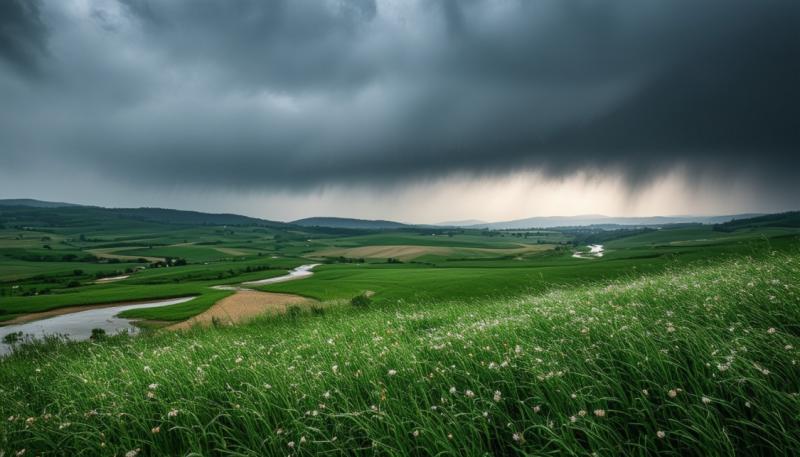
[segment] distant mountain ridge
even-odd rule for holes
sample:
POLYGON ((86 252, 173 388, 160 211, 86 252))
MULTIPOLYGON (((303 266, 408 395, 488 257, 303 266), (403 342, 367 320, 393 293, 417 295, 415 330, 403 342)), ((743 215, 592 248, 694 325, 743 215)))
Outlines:
POLYGON ((535 217, 508 221, 471 225, 464 228, 485 228, 497 230, 512 229, 545 228, 576 226, 598 226, 609 225, 644 226, 657 226, 670 224, 689 223, 718 224, 737 219, 743 219, 762 216, 762 213, 744 213, 746 214, 711 216, 663 216, 641 217, 612 217, 601 215, 535 217))
POLYGON ((74 226, 83 224, 89 221, 116 220, 123 220, 183 225, 256 225, 278 227, 289 226, 285 223, 233 214, 222 213, 218 214, 171 209, 142 207, 138 208, 106 208, 95 206, 87 206, 49 202, 27 199, 15 199, 13 200, 0 200, 0 223, 37 226, 49 226, 53 225, 74 226))
POLYGON ((413 225, 406 224, 398 222, 385 220, 368 220, 351 218, 329 217, 310 217, 289 222, 292 224, 307 227, 347 228, 348 229, 393 229, 413 227, 413 225))
POLYGON ((83 206, 69 203, 44 201, 33 199, 0 199, 0 206, 22 206, 40 208, 49 208, 72 207, 83 206))
POLYGON ((463 227, 480 225, 489 223, 486 221, 474 219, 469 219, 465 220, 461 220, 440 222, 433 225, 439 226, 448 227, 463 227))
MULTIPOLYGON (((475 220, 468 220, 445 222, 433 225, 419 224, 409 224, 387 220, 372 220, 337 217, 312 217, 296 220, 288 223, 234 214, 224 213, 219 214, 171 209, 142 207, 138 208, 107 208, 37 200, 33 199, 0 199, 0 219, 8 218, 11 208, 17 208, 14 217, 28 220, 63 218, 77 221, 84 217, 99 217, 103 215, 112 215, 118 218, 172 224, 227 225, 262 225, 275 227, 293 225, 305 227, 317 227, 347 229, 379 229, 434 228, 442 229, 449 227, 502 230, 507 229, 543 229, 559 227, 592 226, 607 227, 630 226, 656 226, 685 223, 697 223, 718 225, 745 219, 764 217, 769 218, 763 223, 775 224, 774 216, 761 213, 747 213, 731 215, 705 216, 611 217, 597 214, 570 216, 535 217, 499 222, 486 222, 475 220), (47 217, 43 218, 43 210, 47 210, 47 217)), ((789 218, 794 221, 797 217, 795 213, 782 213, 781 220, 789 218)))

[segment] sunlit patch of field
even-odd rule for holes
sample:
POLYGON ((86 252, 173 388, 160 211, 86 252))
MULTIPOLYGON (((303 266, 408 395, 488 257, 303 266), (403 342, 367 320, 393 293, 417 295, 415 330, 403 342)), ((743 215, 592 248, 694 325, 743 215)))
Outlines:
POLYGON ((25 347, 0 364, 0 449, 8 455, 70 454, 103 455, 323 455, 328 454, 461 455, 466 448, 476 455, 790 455, 800 447, 800 388, 798 323, 800 319, 800 254, 777 254, 759 259, 730 260, 639 277, 510 298, 419 302, 357 308, 342 303, 315 314, 308 311, 265 318, 247 325, 64 345, 56 341, 25 347))
POLYGON ((412 260, 422 256, 430 255, 441 257, 490 257, 528 254, 552 249, 552 245, 520 244, 518 248, 478 248, 435 246, 401 245, 375 245, 346 248, 332 248, 324 249, 310 253, 309 257, 335 257, 379 259, 395 258, 404 261, 412 260))
POLYGON ((234 256, 244 256, 251 255, 254 253, 251 251, 247 251, 239 249, 223 247, 215 247, 214 249, 219 252, 227 255, 234 256))
POLYGON ((140 259, 144 259, 150 262, 157 262, 164 261, 163 257, 148 256, 140 255, 133 255, 117 254, 120 252, 131 251, 135 251, 139 249, 145 249, 142 247, 118 247, 116 248, 98 248, 85 250, 89 253, 99 258, 123 260, 134 261, 140 259))

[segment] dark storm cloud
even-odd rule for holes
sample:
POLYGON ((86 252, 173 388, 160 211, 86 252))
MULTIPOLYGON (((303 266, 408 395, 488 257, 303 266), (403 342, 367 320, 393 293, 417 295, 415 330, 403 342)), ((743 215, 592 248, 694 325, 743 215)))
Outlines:
POLYGON ((354 56, 351 49, 358 41, 371 39, 363 34, 363 26, 374 18, 377 12, 374 0, 363 0, 340 2, 334 7, 326 7, 324 2, 309 0, 272 0, 268 1, 238 0, 223 2, 212 0, 165 2, 150 2, 146 0, 121 0, 142 26, 142 32, 149 36, 151 46, 162 47, 171 60, 203 66, 209 64, 224 72, 229 72, 234 84, 245 84, 267 87, 273 90, 308 90, 320 86, 329 90, 365 82, 372 64, 365 61, 373 56, 354 56))
POLYGON ((0 109, 0 147, 9 164, 22 157, 42 163, 90 167, 114 178, 165 185, 190 185, 248 189, 298 189, 329 184, 405 182, 453 173, 499 173, 536 166, 556 177, 580 170, 622 170, 634 185, 679 163, 698 173, 742 170, 773 190, 791 195, 800 164, 800 32, 800 3, 792 0, 625 1, 511 0, 331 1, 305 0, 169 1, 124 0, 120 3, 96 2, 85 16, 59 2, 49 2, 49 44, 36 8, 20 2, 3 3, 1 56, 18 66, 33 68, 36 62, 50 77, 40 82, 0 73, 0 93, 10 102, 0 109), (44 60, 46 48, 58 49, 44 60))
POLYGON ((34 75, 38 69, 37 63, 46 53, 45 41, 46 37, 46 30, 40 18, 39 1, 33 0, 5 0, 0 3, 0 58, 15 70, 23 72, 30 76, 34 75))

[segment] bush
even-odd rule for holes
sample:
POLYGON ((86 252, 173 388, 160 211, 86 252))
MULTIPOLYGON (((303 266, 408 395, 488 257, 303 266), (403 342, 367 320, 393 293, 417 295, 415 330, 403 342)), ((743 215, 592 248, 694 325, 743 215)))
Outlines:
POLYGON ((316 316, 321 316, 325 314, 325 310, 324 307, 315 305, 311 305, 310 310, 311 308, 311 313, 316 316))
POLYGON ((295 320, 298 319, 302 312, 302 310, 299 306, 295 305, 294 305, 287 307, 287 311, 286 313, 287 317, 291 320, 295 320))
POLYGON ((90 339, 94 340, 95 341, 100 341, 105 339, 107 335, 105 330, 101 328, 94 328, 91 330, 91 334, 90 339))
POLYGON ((356 307, 362 308, 366 308, 370 305, 372 301, 366 293, 362 293, 354 297, 350 300, 350 304, 356 307))

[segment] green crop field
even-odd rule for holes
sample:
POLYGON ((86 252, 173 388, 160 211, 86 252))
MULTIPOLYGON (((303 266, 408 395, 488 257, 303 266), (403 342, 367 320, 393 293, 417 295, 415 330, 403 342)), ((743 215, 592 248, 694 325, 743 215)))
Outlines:
POLYGON ((325 454, 414 455, 555 454, 584 455, 682 455, 789 454, 800 445, 798 351, 800 344, 800 228, 771 217, 753 224, 664 226, 660 228, 502 231, 422 228, 367 230, 308 228, 218 215, 207 221, 197 214, 66 209, 0 209, 0 322, 62 308, 188 297, 192 300, 166 306, 126 310, 118 315, 146 329, 140 336, 115 335, 74 343, 55 336, 42 340, 23 337, 0 362, 0 453, 95 455, 318 455, 325 454), (311 304, 232 326, 213 325, 180 333, 156 328, 201 314, 239 291, 212 288, 278 277, 307 264, 319 264, 306 279, 246 287, 251 290, 304 296, 311 304), (603 256, 592 257, 588 244, 603 244, 603 256))
POLYGON ((309 455, 363 453, 386 455, 499 454, 661 454, 672 455, 790 454, 800 446, 798 355, 800 323, 800 255, 773 254, 761 259, 730 260, 596 285, 556 289, 546 293, 494 299, 402 304, 362 309, 336 306, 324 314, 269 318, 238 327, 68 345, 53 341, 27 346, 0 363, 1 446, 12 452, 119 455, 138 450, 151 455, 219 454, 238 455, 309 455))

